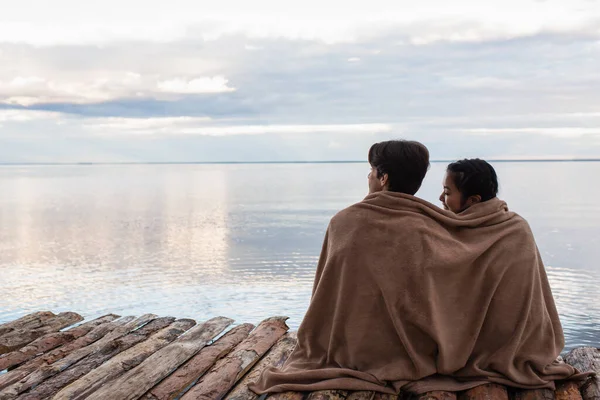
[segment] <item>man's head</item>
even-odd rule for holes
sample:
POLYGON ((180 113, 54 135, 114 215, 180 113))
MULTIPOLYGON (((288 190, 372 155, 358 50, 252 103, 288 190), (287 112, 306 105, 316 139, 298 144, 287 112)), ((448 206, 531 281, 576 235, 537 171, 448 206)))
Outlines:
POLYGON ((369 150, 368 156, 368 160, 371 166, 371 172, 368 177, 369 181, 369 193, 386 190, 413 195, 418 191, 429 167, 429 151, 424 145, 416 141, 398 140, 392 140, 373 144, 369 150))

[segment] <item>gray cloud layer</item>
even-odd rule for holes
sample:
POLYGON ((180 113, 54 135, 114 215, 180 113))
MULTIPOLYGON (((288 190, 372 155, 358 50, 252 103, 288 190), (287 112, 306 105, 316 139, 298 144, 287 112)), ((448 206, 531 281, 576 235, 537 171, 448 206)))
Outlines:
POLYGON ((527 36, 470 40, 439 40, 422 44, 404 30, 387 28, 385 33, 350 43, 327 44, 316 40, 258 39, 235 34, 208 41, 192 38, 170 43, 122 42, 104 45, 34 47, 22 44, 0 44, 0 161, 177 161, 362 159, 370 142, 395 137, 420 139, 431 147, 434 158, 483 157, 600 157, 600 36, 597 25, 575 32, 548 32, 527 36), (184 127, 177 124, 145 127, 143 133, 129 129, 132 120, 150 117, 193 117, 184 127), (363 125, 358 133, 315 128, 313 132, 294 131, 293 125, 363 125), (234 126, 286 126, 285 132, 251 130, 253 134, 221 135, 234 126), (207 83, 217 89, 200 89, 192 83, 201 77, 223 77, 207 83), (123 125, 111 124, 108 130, 88 128, 95 123, 102 127, 116 118, 123 125), (50 111, 51 117, 25 117, 32 111, 50 111), (385 125, 389 128, 369 130, 369 124, 385 125))

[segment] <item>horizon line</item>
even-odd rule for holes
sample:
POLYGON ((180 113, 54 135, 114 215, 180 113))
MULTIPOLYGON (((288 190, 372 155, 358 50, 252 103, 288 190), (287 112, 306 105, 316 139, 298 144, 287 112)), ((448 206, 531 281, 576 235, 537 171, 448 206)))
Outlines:
MULTIPOLYGON (((324 160, 302 161, 271 161, 266 160, 262 161, 172 161, 108 162, 10 162, 0 162, 0 166, 82 166, 105 165, 212 165, 235 164, 347 164, 368 163, 368 160, 324 160)), ((487 162, 494 163, 542 162, 600 162, 600 158, 574 158, 568 159, 564 158, 530 159, 525 158, 523 159, 486 159, 487 162)), ((456 159, 441 159, 437 160, 430 160, 430 163, 448 163, 456 161, 456 159)))

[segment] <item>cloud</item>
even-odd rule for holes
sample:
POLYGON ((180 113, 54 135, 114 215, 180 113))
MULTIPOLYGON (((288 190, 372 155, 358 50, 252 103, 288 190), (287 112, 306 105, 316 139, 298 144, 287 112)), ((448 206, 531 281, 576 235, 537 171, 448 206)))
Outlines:
POLYGON ((167 93, 184 93, 188 94, 211 93, 218 93, 235 91, 235 88, 227 87, 228 80, 221 76, 217 76, 215 77, 208 77, 196 78, 189 80, 179 78, 162 81, 158 81, 157 86, 158 90, 167 93))
POLYGON ((179 132, 186 134, 214 135, 217 136, 230 135, 251 134, 255 135, 260 134, 274 133, 283 134, 294 133, 298 134, 313 133, 344 133, 348 134, 361 133, 371 133, 392 132, 391 126, 387 124, 332 124, 330 125, 244 125, 217 127, 208 127, 184 128, 179 132))
MULTIPOLYGON (((205 117, 189 117, 135 118, 110 117, 106 118, 87 118, 81 126, 85 130, 101 136, 116 135, 153 135, 157 136, 168 135, 174 136, 179 135, 196 135, 219 136, 276 134, 282 135, 291 134, 305 134, 309 133, 320 134, 329 134, 334 133, 345 134, 376 133, 391 132, 393 128, 387 124, 339 124, 317 125, 269 125, 225 124, 216 125, 213 119, 205 117)), ((0 121, 2 117, 0 112, 0 121)))
POLYGON ((541 3, 535 0, 498 0, 489 2, 426 0, 411 3, 377 0, 349 5, 343 0, 288 2, 283 3, 271 0, 258 0, 251 2, 231 0, 200 4, 191 0, 174 0, 167 2, 132 0, 125 1, 105 0, 101 4, 84 6, 75 0, 55 0, 50 4, 43 0, 34 0, 29 2, 11 4, 0 16, 0 39, 5 42, 51 46, 59 44, 77 45, 88 44, 104 44, 122 41, 133 41, 161 43, 192 39, 215 40, 225 36, 238 34, 253 38, 278 38, 323 41, 329 43, 343 43, 359 41, 392 26, 400 26, 412 44, 425 44, 440 40, 461 41, 485 40, 535 34, 545 30, 572 30, 598 18, 600 11, 595 2, 584 0, 548 0, 541 3))
POLYGON ((4 110, 0 109, 0 121, 11 122, 19 122, 23 123, 35 120, 59 120, 64 117, 64 116, 59 113, 44 111, 19 110, 11 109, 6 109, 4 110))
POLYGON ((112 39, 101 45, 87 43, 39 46, 23 43, 0 43, 0 136, 4 149, 0 159, 80 159, 84 154, 94 160, 167 161, 235 159, 328 159, 364 158, 364 150, 372 141, 401 136, 426 141, 436 158, 454 158, 468 154, 495 157, 582 155, 600 155, 599 131, 600 123, 600 78, 597 73, 599 33, 583 24, 563 31, 528 28, 530 33, 508 34, 499 28, 448 18, 440 22, 423 24, 393 21, 353 33, 352 40, 325 41, 316 30, 314 39, 267 34, 253 36, 246 32, 233 31, 206 38, 207 32, 227 28, 222 25, 190 28, 170 41, 112 39), (56 138, 60 138, 61 149, 54 151, 56 138))
POLYGON ((26 106, 43 103, 55 103, 59 102, 81 104, 112 100, 124 98, 138 98, 175 99, 173 95, 186 94, 222 93, 235 91, 235 89, 227 86, 228 80, 221 76, 192 78, 188 79, 178 78, 158 80, 158 76, 144 76, 133 72, 107 71, 100 76, 89 77, 85 80, 70 79, 66 78, 50 79, 34 76, 18 76, 6 81, 0 80, 0 102, 26 106), (163 96, 168 93, 173 96, 163 96))
POLYGON ((533 134, 563 137, 574 137, 586 135, 591 135, 600 137, 600 126, 592 128, 576 127, 571 126, 569 127, 559 127, 547 128, 539 127, 517 128, 484 128, 466 129, 462 132, 482 135, 511 134, 533 134))
POLYGON ((473 89, 510 89, 515 87, 518 85, 518 81, 503 78, 493 77, 484 77, 472 76, 470 77, 451 77, 444 79, 447 84, 458 88, 473 89))

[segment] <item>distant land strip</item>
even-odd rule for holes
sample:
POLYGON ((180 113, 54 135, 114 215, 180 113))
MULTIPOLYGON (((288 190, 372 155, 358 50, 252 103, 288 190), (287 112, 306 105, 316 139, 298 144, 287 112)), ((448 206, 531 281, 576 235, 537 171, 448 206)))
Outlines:
MULTIPOLYGON (((316 160, 314 161, 193 161, 171 162, 68 162, 64 163, 56 162, 0 162, 0 166, 82 166, 105 165, 212 165, 235 164, 350 164, 367 163, 367 160, 316 160)), ((548 162, 600 162, 600 158, 574 158, 572 159, 485 159, 491 163, 521 163, 525 162, 529 163, 548 162)), ((438 160, 431 160, 430 163, 449 163, 457 160, 451 159, 445 160, 442 159, 438 160)))

